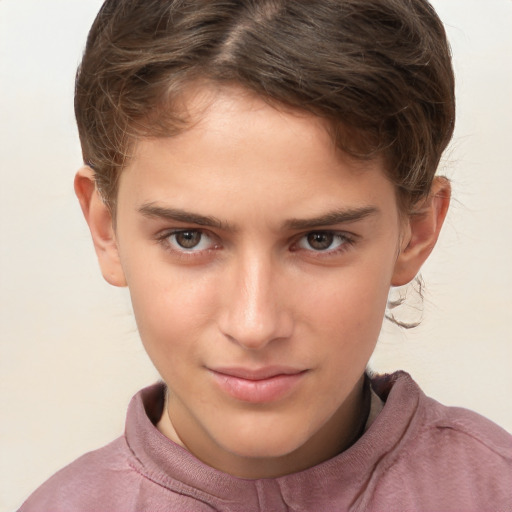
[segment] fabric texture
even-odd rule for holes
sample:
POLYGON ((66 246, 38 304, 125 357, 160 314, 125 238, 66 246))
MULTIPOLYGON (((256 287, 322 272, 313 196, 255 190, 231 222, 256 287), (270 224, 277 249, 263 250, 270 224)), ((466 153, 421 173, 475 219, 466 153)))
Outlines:
POLYGON ((163 436, 156 428, 164 403, 164 386, 156 385, 142 390, 132 399, 128 410, 125 434, 107 446, 83 456, 57 473, 37 490, 21 507, 20 512, 47 511, 57 512, 206 511, 252 512, 261 511, 352 511, 450 511, 501 512, 512 511, 512 436, 488 420, 468 410, 443 406, 423 393, 407 373, 398 373, 374 378, 371 386, 384 402, 384 407, 361 438, 340 455, 305 471, 273 479, 249 480, 233 477, 205 465, 184 449, 163 436))

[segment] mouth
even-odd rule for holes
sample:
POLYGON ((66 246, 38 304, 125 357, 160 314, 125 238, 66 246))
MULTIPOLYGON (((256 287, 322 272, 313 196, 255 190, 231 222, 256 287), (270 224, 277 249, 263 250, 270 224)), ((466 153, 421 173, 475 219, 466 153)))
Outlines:
POLYGON ((237 400, 253 403, 267 403, 276 401, 282 399, 287 396, 296 389, 305 376, 308 371, 284 366, 270 366, 257 369, 251 369, 238 367, 228 368, 215 368, 209 370, 215 382, 222 391, 237 400))

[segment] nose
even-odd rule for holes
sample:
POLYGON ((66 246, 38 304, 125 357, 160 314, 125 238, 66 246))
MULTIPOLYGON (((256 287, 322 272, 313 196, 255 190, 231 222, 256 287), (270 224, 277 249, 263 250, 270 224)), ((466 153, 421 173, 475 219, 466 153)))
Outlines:
POLYGON ((238 260, 233 266, 223 285, 223 292, 225 298, 223 302, 223 310, 220 316, 219 327, 224 335, 247 350, 261 350, 273 341, 290 337, 293 330, 293 316, 288 305, 282 272, 277 264, 273 262, 271 256, 251 254, 238 260))

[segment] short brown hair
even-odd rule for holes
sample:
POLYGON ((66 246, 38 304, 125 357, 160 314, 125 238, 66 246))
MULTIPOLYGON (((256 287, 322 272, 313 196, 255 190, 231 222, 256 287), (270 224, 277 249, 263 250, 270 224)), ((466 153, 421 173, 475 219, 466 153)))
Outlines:
POLYGON ((130 152, 138 137, 170 135, 186 128, 186 124, 172 108, 173 102, 188 84, 199 79, 238 84, 273 102, 314 113, 329 120, 338 146, 351 155, 361 159, 384 156, 388 175, 397 188, 400 205, 407 210, 420 199, 428 195, 441 155, 452 136, 455 116, 454 81, 450 51, 443 25, 427 0, 106 0, 90 31, 82 63, 77 73, 75 99, 75 109, 84 159, 95 171, 97 185, 106 201, 114 210, 118 176, 130 157, 130 152))

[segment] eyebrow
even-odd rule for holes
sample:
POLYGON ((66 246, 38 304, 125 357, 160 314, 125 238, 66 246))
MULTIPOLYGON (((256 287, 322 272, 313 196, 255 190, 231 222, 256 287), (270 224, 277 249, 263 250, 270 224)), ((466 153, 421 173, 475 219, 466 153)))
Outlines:
POLYGON ((196 213, 190 212, 184 210, 159 206, 152 203, 148 203, 139 208, 139 212, 145 216, 151 218, 155 217, 185 223, 192 224, 224 230, 235 231, 235 227, 213 216, 204 216, 196 213))
POLYGON ((379 210, 377 207, 371 206, 363 206, 365 207, 342 209, 330 212, 314 218, 304 219, 291 219, 285 222, 284 227, 291 230, 302 230, 345 223, 354 222, 359 221, 368 217, 378 214, 379 210))
MULTIPOLYGON (((314 218, 300 219, 291 219, 284 222, 283 227, 288 230, 303 230, 345 223, 356 222, 379 213, 379 208, 372 206, 365 206, 363 207, 343 209, 332 211, 314 218)), ((147 203, 139 208, 139 212, 145 216, 150 218, 155 217, 190 224, 194 224, 233 232, 237 230, 236 226, 232 225, 213 216, 206 216, 184 210, 159 206, 153 203, 147 203)))

